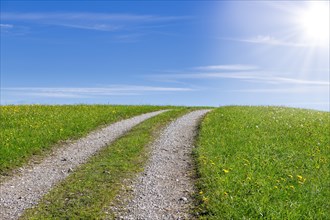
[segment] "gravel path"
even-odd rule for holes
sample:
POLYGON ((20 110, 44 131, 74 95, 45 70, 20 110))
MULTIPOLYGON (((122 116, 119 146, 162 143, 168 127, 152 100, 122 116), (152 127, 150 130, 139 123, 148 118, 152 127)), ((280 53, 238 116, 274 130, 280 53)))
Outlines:
POLYGON ((75 168, 86 161, 91 155, 95 154, 98 150, 112 142, 136 125, 147 119, 166 111, 164 110, 145 114, 121 121, 99 130, 91 133, 86 137, 82 138, 75 142, 62 147, 54 151, 50 156, 46 158, 39 164, 35 165, 32 167, 21 168, 19 174, 0 184, 0 220, 11 219, 18 219, 25 209, 31 207, 36 204, 40 198, 52 188, 52 186, 69 175, 73 170, 75 168))
POLYGON ((152 220, 163 219, 191 219, 189 212, 193 202, 191 196, 194 190, 193 177, 194 172, 191 155, 193 147, 194 139, 199 122, 202 116, 206 114, 209 110, 200 110, 189 113, 173 122, 162 132, 160 137, 155 142, 152 147, 151 157, 145 170, 133 186, 133 198, 124 210, 116 210, 117 219, 152 220))

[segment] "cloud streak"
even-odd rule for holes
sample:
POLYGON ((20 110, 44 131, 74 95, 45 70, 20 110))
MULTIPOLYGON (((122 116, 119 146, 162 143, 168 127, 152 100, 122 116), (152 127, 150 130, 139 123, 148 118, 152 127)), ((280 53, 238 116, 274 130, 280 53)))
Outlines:
POLYGON ((200 70, 210 71, 217 70, 223 70, 234 71, 238 71, 255 70, 259 68, 257 66, 247 65, 235 64, 237 65, 216 65, 204 66, 196 67, 193 69, 200 70))
POLYGON ((166 87, 146 86, 124 85, 113 85, 115 86, 103 87, 73 87, 69 88, 65 87, 61 88, 53 87, 22 87, 2 88, 1 91, 24 96, 48 97, 61 98, 84 98, 93 97, 100 96, 98 97, 111 96, 126 96, 141 95, 151 93, 186 92, 192 91, 195 89, 180 87, 166 87))
POLYGON ((14 27, 14 25, 10 24, 2 24, 1 22, 0 27, 1 33, 9 33, 14 27))
POLYGON ((322 81, 320 80, 315 80, 305 79, 293 78, 282 76, 278 73, 271 72, 266 70, 263 70, 257 66, 251 65, 245 65, 238 64, 234 65, 219 65, 205 66, 195 67, 191 69, 197 70, 197 72, 185 73, 176 72, 176 73, 163 74, 159 74, 152 77, 155 79, 168 80, 166 81, 185 79, 202 79, 206 80, 211 79, 228 79, 237 80, 255 83, 278 84, 303 85, 329 86, 330 82, 327 80, 322 81))
POLYGON ((89 24, 84 25, 66 24, 60 24, 58 25, 63 26, 69 28, 84 29, 89 30, 106 31, 115 31, 121 29, 120 26, 111 25, 105 24, 93 24, 87 25, 89 24))
POLYGON ((307 44, 287 41, 280 39, 278 39, 272 36, 268 35, 259 35, 254 37, 248 38, 223 38, 226 40, 236 41, 249 43, 260 44, 278 46, 297 47, 307 47, 312 46, 307 44))
POLYGON ((177 79, 215 79, 219 78, 226 79, 234 79, 247 81, 251 81, 263 83, 276 84, 281 84, 285 83, 290 84, 294 84, 317 85, 322 85, 329 86, 330 83, 327 81, 319 81, 303 79, 297 79, 277 76, 269 75, 265 72, 259 71, 256 72, 253 71, 249 72, 220 72, 204 73, 182 74, 171 75, 171 76, 167 75, 165 76, 170 78, 173 77, 177 79))
POLYGON ((286 94, 293 93, 309 93, 307 94, 313 93, 326 92, 330 89, 326 87, 321 86, 323 87, 306 86, 308 87, 302 86, 304 87, 299 87, 281 88, 270 88, 252 89, 242 89, 230 90, 230 92, 247 93, 282 93, 286 94))
POLYGON ((3 21, 10 21, 41 24, 45 25, 62 26, 70 28, 80 29, 84 29, 100 31, 112 31, 125 30, 129 29, 133 26, 135 28, 140 25, 144 25, 144 28, 148 27, 153 28, 152 24, 168 23, 177 21, 182 20, 188 19, 188 17, 180 16, 162 16, 156 15, 122 14, 100 13, 87 13, 79 12, 57 13, 13 13, 8 12, 0 14, 3 21))
POLYGON ((0 28, 12 28, 15 27, 11 24, 0 24, 0 28))
POLYGON ((57 13, 10 13, 2 13, 1 18, 4 20, 22 20, 26 21, 55 20, 82 20, 105 21, 111 21, 142 22, 150 22, 169 21, 187 19, 187 17, 183 16, 165 16, 149 15, 127 14, 123 13, 119 14, 103 13, 85 13, 79 12, 57 13))

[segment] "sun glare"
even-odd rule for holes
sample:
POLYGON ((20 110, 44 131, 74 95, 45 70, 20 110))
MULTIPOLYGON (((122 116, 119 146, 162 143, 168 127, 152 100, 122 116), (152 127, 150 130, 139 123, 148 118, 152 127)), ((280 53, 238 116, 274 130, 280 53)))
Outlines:
POLYGON ((311 41, 316 44, 329 44, 329 3, 325 2, 310 2, 309 6, 306 9, 302 10, 299 19, 299 23, 303 31, 305 36, 303 37, 311 41))

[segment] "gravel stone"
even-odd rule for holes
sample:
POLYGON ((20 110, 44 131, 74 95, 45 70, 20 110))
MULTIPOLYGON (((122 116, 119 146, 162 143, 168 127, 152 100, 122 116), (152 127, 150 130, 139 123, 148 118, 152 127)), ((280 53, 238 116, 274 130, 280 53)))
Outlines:
POLYGON ((32 165, 32 167, 22 167, 17 174, 0 184, 0 220, 13 219, 18 219, 25 209, 30 208, 38 203, 41 197, 49 191, 57 183, 65 178, 78 166, 86 161, 91 156, 103 147, 104 147, 123 135, 134 126, 149 118, 153 117, 168 110, 164 110, 148 113, 115 123, 99 130, 91 133, 87 136, 72 143, 67 144, 62 147, 57 149, 40 163, 32 165))
POLYGON ((200 119, 210 110, 199 110, 187 114, 173 122, 164 130, 152 146, 151 156, 144 172, 140 175, 132 186, 133 192, 132 198, 126 207, 117 208, 116 210, 112 209, 117 219, 133 220, 155 220, 160 219, 164 220, 169 219, 191 219, 194 217, 189 214, 193 200, 191 196, 194 191, 193 172, 194 174, 193 164, 191 156, 195 136, 200 119))

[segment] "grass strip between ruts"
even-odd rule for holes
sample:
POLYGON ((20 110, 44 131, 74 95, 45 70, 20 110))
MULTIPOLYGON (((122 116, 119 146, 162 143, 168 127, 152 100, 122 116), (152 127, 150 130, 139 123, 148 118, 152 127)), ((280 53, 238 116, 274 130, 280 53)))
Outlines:
POLYGON ((50 149, 57 145, 55 144, 69 139, 76 139, 85 135, 98 127, 145 113, 168 108, 168 106, 128 106, 94 105, 14 105, 10 106, 0 106, 0 175, 8 175, 13 169, 18 167, 31 160, 32 156, 36 160, 36 155, 43 156, 48 154, 50 149))
POLYGON ((177 108, 147 120, 134 128, 124 136, 102 150, 79 168, 47 194, 43 198, 35 208, 29 209, 23 214, 22 219, 96 219, 113 218, 112 213, 108 214, 105 212, 121 188, 122 181, 127 178, 131 177, 136 173, 142 171, 148 156, 148 146, 156 137, 160 130, 172 120, 186 113, 192 109, 189 108, 177 108))
POLYGON ((200 205, 198 211, 201 219, 329 219, 330 213, 330 169, 329 165, 330 159, 330 113, 310 110, 279 107, 243 107, 234 106, 219 108, 208 114, 202 123, 196 153, 196 157, 198 165, 199 178, 198 182, 200 205))

